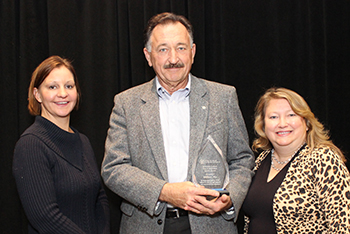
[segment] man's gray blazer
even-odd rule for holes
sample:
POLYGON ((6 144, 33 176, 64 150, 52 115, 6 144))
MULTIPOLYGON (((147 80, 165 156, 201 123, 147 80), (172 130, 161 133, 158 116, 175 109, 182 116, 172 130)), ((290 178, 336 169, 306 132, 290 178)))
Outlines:
MULTIPOLYGON (((157 202, 162 188, 168 179, 166 161, 159 112, 159 103, 155 79, 149 82, 127 90, 115 96, 115 105, 111 113, 110 122, 105 148, 105 155, 102 167, 102 176, 106 185, 123 199, 121 209, 123 213, 121 222, 120 233, 162 233, 164 225, 166 206, 164 202, 157 202)), ((187 180, 192 182, 191 169, 195 159, 208 136, 211 135, 226 156, 229 167, 230 182, 227 188, 235 208, 235 214, 229 215, 225 212, 211 216, 190 214, 189 217, 192 233, 237 233, 237 229, 234 223, 237 219, 238 213, 250 184, 253 173, 254 157, 250 149, 248 137, 244 121, 238 103, 236 91, 234 87, 200 79, 191 75, 190 102, 190 135, 188 173, 187 180)))

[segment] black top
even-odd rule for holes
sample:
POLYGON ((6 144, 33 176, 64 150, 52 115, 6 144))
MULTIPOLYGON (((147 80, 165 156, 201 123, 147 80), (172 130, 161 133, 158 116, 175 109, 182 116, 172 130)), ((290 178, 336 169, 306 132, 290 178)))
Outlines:
POLYGON ((243 205, 242 208, 246 216, 250 218, 249 228, 248 234, 276 234, 276 228, 274 220, 273 209, 273 202, 274 196, 277 190, 281 184, 286 174, 292 160, 274 177, 271 181, 267 182, 268 176, 270 171, 271 163, 271 151, 269 154, 261 164, 256 173, 253 179, 249 190, 243 205))
POLYGON ((109 233, 109 211, 107 198, 101 182, 100 176, 91 145, 87 137, 74 129, 74 134, 63 130, 48 120, 40 116, 37 116, 33 125, 28 128, 22 135, 15 147, 13 166, 13 173, 16 180, 17 187, 22 204, 29 221, 29 233, 71 234, 84 233, 94 234, 103 233, 109 233))

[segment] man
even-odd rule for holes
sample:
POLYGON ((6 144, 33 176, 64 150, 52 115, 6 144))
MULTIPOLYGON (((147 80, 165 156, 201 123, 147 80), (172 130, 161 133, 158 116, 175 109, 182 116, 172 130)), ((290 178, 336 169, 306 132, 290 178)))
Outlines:
POLYGON ((170 13, 162 13, 151 18, 145 32, 145 44, 144 53, 149 65, 155 70, 156 78, 149 82, 123 92, 115 96, 115 105, 112 111, 106 144, 106 150, 102 168, 102 175, 106 185, 124 199, 121 206, 123 212, 120 233, 237 233, 235 221, 251 181, 252 173, 251 169, 254 163, 253 155, 250 149, 245 125, 238 104, 235 88, 197 78, 190 74, 196 50, 193 40, 192 26, 186 18, 170 13), (230 194, 219 196, 217 191, 194 185, 191 171, 194 161, 209 134, 222 151, 229 166, 229 184, 227 188, 230 194), (207 200, 206 196, 218 197, 213 200, 207 200))

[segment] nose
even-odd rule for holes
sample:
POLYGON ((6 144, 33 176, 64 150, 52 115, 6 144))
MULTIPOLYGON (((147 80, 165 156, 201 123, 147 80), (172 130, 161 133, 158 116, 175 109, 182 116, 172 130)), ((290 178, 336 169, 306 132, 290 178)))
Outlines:
POLYGON ((288 124, 287 119, 285 117, 281 117, 279 123, 279 127, 283 128, 287 126, 288 124))
POLYGON ((176 50, 177 49, 171 49, 169 53, 169 62, 172 64, 176 64, 178 61, 178 54, 176 50))
POLYGON ((58 91, 58 96, 63 98, 67 97, 68 94, 65 88, 66 87, 61 87, 58 91))

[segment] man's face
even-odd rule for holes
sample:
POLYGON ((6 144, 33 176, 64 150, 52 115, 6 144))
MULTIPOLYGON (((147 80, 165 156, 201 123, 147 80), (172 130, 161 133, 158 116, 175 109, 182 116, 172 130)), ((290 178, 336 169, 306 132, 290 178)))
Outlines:
POLYGON ((174 23, 162 24, 156 26, 153 30, 150 38, 151 52, 144 48, 144 53, 149 65, 152 66, 158 78, 161 85, 171 94, 175 91, 186 86, 188 80, 188 76, 194 61, 195 51, 195 45, 194 43, 191 49, 191 43, 190 36, 185 26, 178 22, 174 23))

